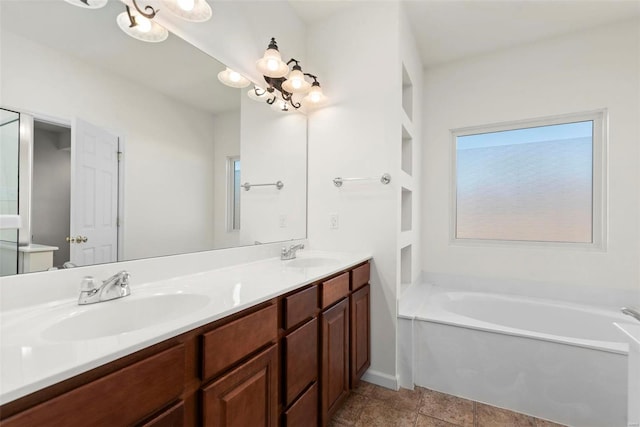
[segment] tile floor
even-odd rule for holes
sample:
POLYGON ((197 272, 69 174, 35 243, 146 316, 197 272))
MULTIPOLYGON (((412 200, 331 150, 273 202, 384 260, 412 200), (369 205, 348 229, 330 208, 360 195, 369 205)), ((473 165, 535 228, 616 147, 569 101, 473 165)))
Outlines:
POLYGON ((363 427, 561 427, 558 424, 476 402, 418 387, 414 391, 403 389, 394 391, 365 382, 361 382, 335 414, 328 427, 346 427, 350 426, 363 427))

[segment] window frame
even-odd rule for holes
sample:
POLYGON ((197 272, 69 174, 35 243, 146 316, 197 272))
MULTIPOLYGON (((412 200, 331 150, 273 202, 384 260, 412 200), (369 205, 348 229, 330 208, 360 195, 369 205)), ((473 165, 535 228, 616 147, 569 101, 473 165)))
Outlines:
POLYGON ((472 246, 535 246, 605 251, 607 246, 607 215, 608 211, 607 192, 608 113, 605 108, 591 111, 559 115, 459 128, 450 129, 450 192, 449 243, 453 245, 472 246), (593 125, 592 158, 592 242, 562 242, 460 238, 456 237, 457 221, 457 137, 463 136, 521 129, 526 128, 591 121, 593 125))
POLYGON ((235 156, 228 156, 226 159, 226 221, 226 232, 239 232, 240 226, 235 229, 235 202, 234 198, 235 190, 235 163, 240 160, 240 155, 235 156))

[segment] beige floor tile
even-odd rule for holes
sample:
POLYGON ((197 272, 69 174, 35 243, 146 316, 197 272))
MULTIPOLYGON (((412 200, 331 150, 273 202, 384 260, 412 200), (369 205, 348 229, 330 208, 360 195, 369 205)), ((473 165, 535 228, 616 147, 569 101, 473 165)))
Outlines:
POLYGON ((476 411, 477 421, 477 427, 535 427, 535 418, 522 414, 503 409, 479 403, 478 402, 476 411))
POLYGON ((456 425, 431 417, 422 414, 418 414, 417 421, 415 426, 418 427, 457 427, 456 425))
POLYGON ((474 402, 469 400, 464 399, 435 391, 426 389, 422 389, 422 401, 419 409, 419 413, 454 424, 465 427, 474 427, 474 402))
POLYGON ((360 381, 358 385, 355 389, 351 390, 355 393, 369 396, 370 395, 371 395, 374 389, 377 388, 382 388, 378 386, 364 381, 360 381))
POLYGON ((420 406, 422 394, 421 390, 415 390, 401 389, 397 391, 392 390, 380 387, 374 387, 368 396, 374 399, 384 401, 389 406, 395 409, 403 411, 410 411, 417 412, 420 406))
POLYGON ((381 401, 371 399, 363 409, 357 422, 355 427, 414 427, 416 422, 417 413, 410 411, 400 411, 392 408, 386 405, 381 401))
POLYGON ((352 393, 337 411, 331 419, 348 426, 354 426, 360 415, 363 409, 371 399, 361 394, 352 393))

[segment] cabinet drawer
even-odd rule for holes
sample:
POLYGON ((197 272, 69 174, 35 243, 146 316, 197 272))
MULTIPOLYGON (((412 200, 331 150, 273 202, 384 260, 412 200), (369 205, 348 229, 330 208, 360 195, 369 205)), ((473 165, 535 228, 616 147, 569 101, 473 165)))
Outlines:
POLYGON ((349 292, 349 272, 346 272, 332 279, 322 283, 322 308, 324 309, 337 301, 347 296, 349 292))
POLYGON ((318 386, 316 381, 284 414, 284 423, 285 427, 310 427, 317 424, 318 416, 318 386))
POLYGON ((313 286, 311 287, 284 298, 284 313, 285 317, 284 328, 289 329, 298 324, 315 316, 318 305, 318 286, 313 286))
POLYGON ((179 345, 96 380, 20 413, 2 422, 3 427, 56 425, 54 426, 75 426, 79 425, 111 427, 117 425, 132 425, 179 397, 183 390, 185 358, 184 345, 179 345))
POLYGON ((202 379, 206 380, 211 378, 269 342, 277 340, 277 310, 275 304, 236 320, 203 335, 202 360, 202 379))
POLYGON ((351 290, 354 291, 360 288, 369 282, 370 274, 370 263, 367 263, 361 266, 356 268, 351 271, 351 290))
POLYGON ((318 370, 318 320, 314 319, 309 322, 284 338, 285 348, 285 406, 288 406, 308 385, 317 380, 318 370))
POLYGON ((184 426, 184 402, 180 401, 180 402, 172 406, 168 409, 144 423, 139 426, 141 427, 180 427, 184 426))

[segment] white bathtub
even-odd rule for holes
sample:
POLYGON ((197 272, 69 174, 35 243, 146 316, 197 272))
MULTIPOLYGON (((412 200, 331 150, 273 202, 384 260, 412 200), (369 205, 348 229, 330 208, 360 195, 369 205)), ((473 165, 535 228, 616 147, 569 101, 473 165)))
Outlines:
POLYGON ((627 402, 627 364, 628 344, 623 341, 612 322, 625 320, 623 315, 611 310, 540 299, 464 291, 449 291, 433 286, 423 286, 420 292, 402 296, 411 299, 410 305, 401 303, 399 336, 401 384, 406 387, 409 383, 570 425, 611 427, 626 426, 627 402))

